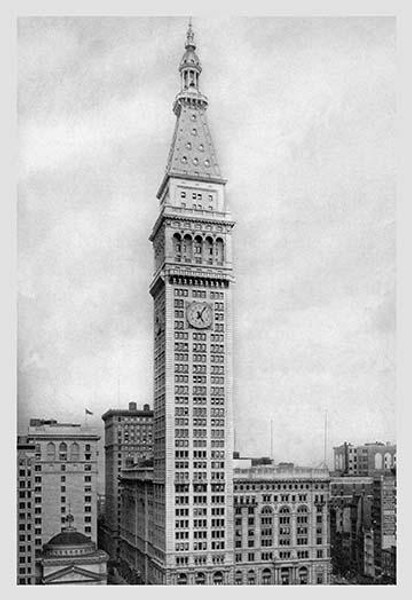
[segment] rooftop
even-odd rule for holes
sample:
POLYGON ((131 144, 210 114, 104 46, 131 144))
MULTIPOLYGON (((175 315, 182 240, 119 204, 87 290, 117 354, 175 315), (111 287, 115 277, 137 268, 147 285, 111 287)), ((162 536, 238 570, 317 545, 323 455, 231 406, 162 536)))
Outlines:
POLYGON ((328 470, 324 468, 298 467, 288 463, 287 466, 273 466, 269 465, 261 466, 254 466, 250 468, 234 468, 234 480, 263 480, 274 479, 278 480, 299 479, 317 479, 328 480, 331 478, 328 470))
POLYGON ((120 409, 110 409, 104 413, 101 417, 104 421, 113 416, 124 416, 128 417, 132 416, 153 416, 153 409, 151 409, 149 404, 145 403, 141 409, 137 408, 137 402, 129 402, 128 408, 120 409))

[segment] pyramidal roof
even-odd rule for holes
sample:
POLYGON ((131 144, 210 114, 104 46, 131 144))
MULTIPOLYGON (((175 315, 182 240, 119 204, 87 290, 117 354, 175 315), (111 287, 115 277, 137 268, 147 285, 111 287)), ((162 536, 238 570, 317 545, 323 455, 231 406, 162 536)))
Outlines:
POLYGON ((166 170, 169 175, 175 174, 184 176, 189 175, 194 177, 211 178, 221 178, 221 174, 206 117, 205 110, 197 107, 191 107, 184 104, 181 108, 177 121, 167 164, 166 170))
POLYGON ((169 176, 186 177, 192 179, 199 179, 225 183, 220 171, 215 150, 207 121, 206 112, 208 101, 206 96, 199 91, 199 79, 201 71, 201 64, 195 51, 194 36, 190 22, 186 37, 185 52, 180 63, 179 68, 181 79, 181 89, 174 101, 173 110, 176 115, 177 119, 167 163, 165 176, 159 190, 159 196, 169 176))

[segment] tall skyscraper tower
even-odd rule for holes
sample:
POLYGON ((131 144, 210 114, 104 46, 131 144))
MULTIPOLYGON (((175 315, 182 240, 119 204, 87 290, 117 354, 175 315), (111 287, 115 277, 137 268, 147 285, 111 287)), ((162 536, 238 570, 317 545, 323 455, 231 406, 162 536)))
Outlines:
POLYGON ((192 27, 189 23, 183 57, 179 66, 181 88, 172 106, 177 120, 164 177, 157 195, 160 202, 160 212, 150 237, 154 247, 155 271, 150 291, 154 301, 154 465, 151 552, 153 556, 150 578, 152 583, 177 584, 193 583, 226 584, 233 582, 233 516, 232 463, 233 441, 232 386, 232 288, 234 281, 232 259, 232 230, 234 226, 225 197, 225 180, 221 175, 206 117, 208 99, 200 90, 201 64, 196 52, 192 27))

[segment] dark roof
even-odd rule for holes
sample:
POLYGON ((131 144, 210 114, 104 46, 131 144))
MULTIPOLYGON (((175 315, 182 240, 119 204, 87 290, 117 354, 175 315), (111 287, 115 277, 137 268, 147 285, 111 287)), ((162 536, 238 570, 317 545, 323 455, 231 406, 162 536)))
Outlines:
POLYGON ((90 538, 79 532, 75 531, 63 531, 52 538, 47 544, 47 546, 75 546, 84 545, 92 543, 90 538))

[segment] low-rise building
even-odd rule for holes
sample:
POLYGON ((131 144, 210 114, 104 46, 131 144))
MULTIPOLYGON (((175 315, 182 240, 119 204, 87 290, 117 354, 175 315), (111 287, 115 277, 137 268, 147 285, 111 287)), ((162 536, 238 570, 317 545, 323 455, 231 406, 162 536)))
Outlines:
POLYGON ((108 555, 102 550, 97 549, 96 545, 90 538, 77 531, 73 524, 73 518, 70 513, 66 519, 67 525, 62 528, 60 533, 54 536, 44 545, 42 556, 39 562, 41 573, 41 585, 48 585, 66 584, 74 585, 107 585, 107 567, 108 555))
POLYGON ((258 466, 247 469, 241 468, 234 468, 234 509, 235 565, 234 584, 273 584, 277 585, 328 584, 330 571, 328 516, 329 496, 329 472, 324 469, 300 468, 288 463, 283 466, 258 466))

